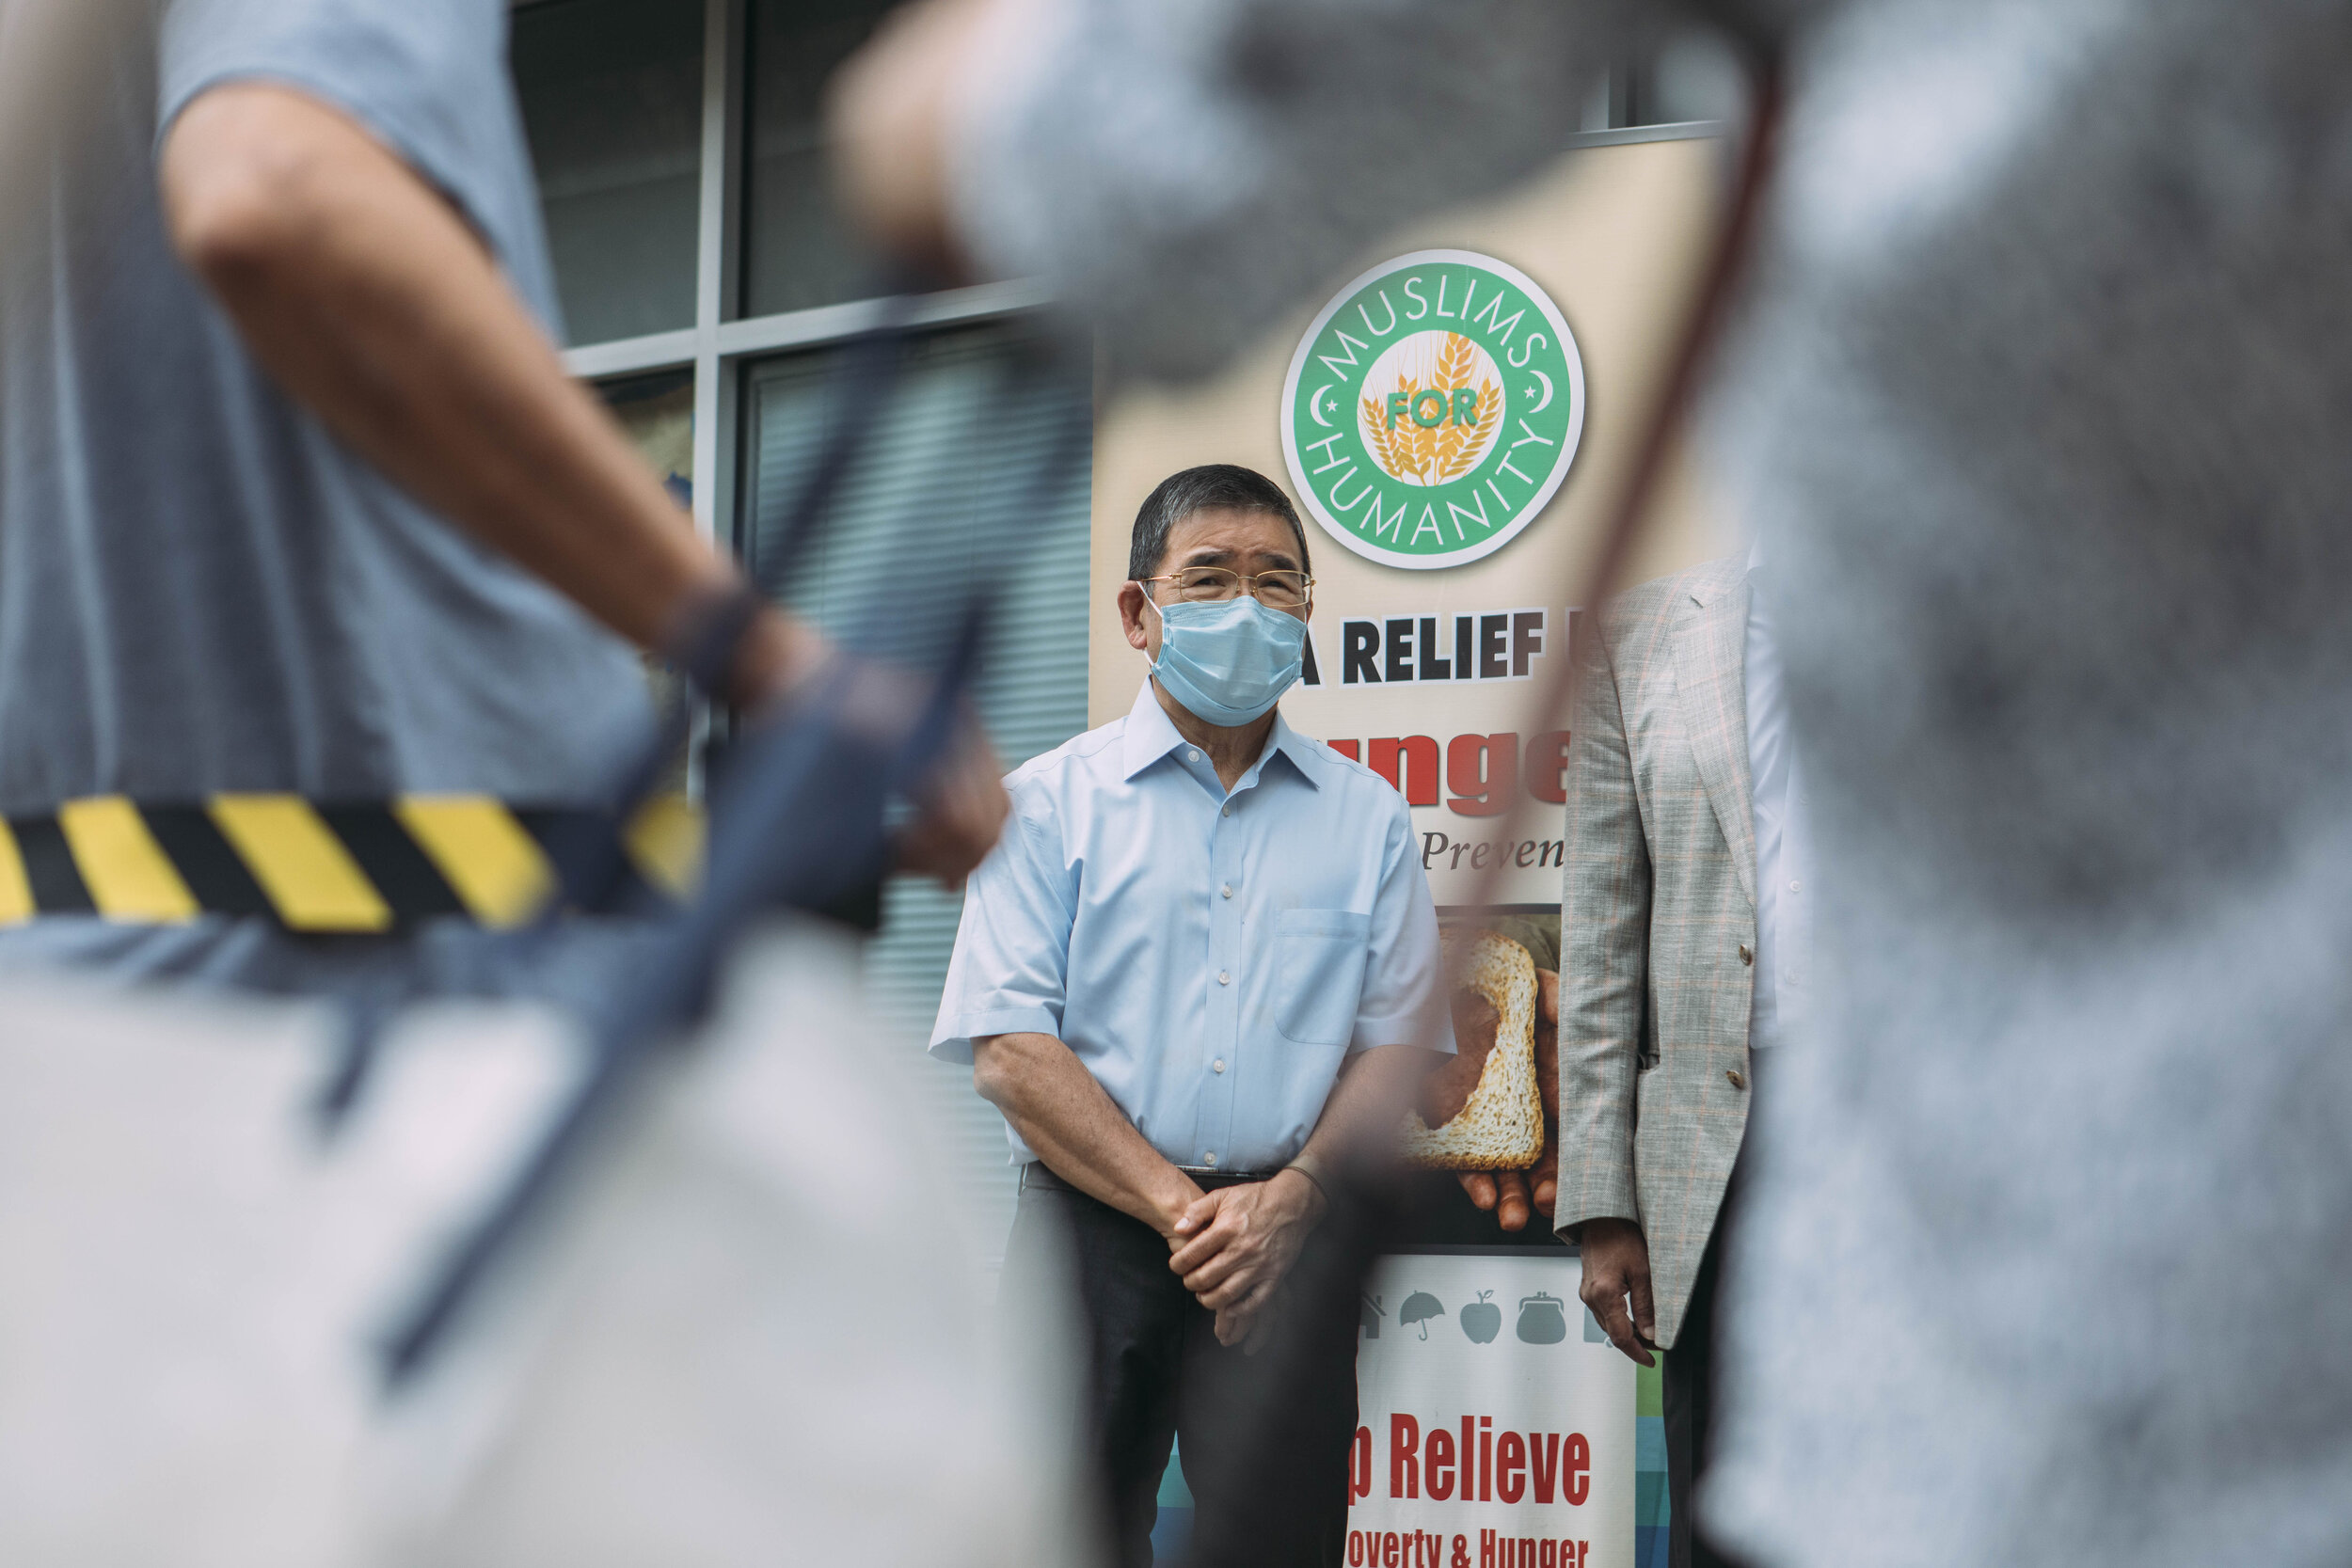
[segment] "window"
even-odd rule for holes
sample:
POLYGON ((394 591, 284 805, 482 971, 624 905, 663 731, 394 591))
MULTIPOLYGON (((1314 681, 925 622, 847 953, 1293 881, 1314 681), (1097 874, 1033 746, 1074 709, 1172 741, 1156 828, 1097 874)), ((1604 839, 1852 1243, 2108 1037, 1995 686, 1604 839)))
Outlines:
POLYGON ((1738 119, 1746 113, 1747 87, 1738 56, 1720 34, 1697 26, 1676 30, 1642 58, 1613 67, 1585 107, 1584 123, 1588 132, 1738 119))
POLYGON ((685 369, 602 382, 597 389, 636 447, 680 506, 691 506, 693 472, 693 372, 685 369))
POLYGON ((554 0, 515 13, 509 56, 541 191, 543 212, 571 341, 593 342, 689 326, 694 320, 704 18, 700 4, 612 0, 554 0))
POLYGON ((745 220, 743 268, 745 312, 760 315, 826 305, 875 293, 878 261, 843 222, 832 190, 821 122, 823 87, 834 69, 867 38, 890 6, 885 0, 754 0, 748 8, 750 72, 747 89, 745 220))

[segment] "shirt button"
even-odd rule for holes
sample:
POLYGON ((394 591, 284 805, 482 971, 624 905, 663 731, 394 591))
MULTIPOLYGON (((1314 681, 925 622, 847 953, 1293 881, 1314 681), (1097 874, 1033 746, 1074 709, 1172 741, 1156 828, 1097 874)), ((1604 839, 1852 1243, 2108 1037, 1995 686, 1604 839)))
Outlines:
POLYGON ((1230 983, 1230 977, 1228 972, 1220 971, 1216 976, 1217 982, 1222 986, 1230 983))
POLYGON ((1207 1151, 1203 1157, 1203 1164, 1213 1168, 1217 1163, 1217 1155, 1213 1151, 1207 1151))
POLYGON ((1727 1079, 1735 1089, 1745 1088, 1745 1080, 1742 1074, 1737 1070, 1728 1070, 1726 1074, 1727 1079))
POLYGON ((1221 1057, 1213 1061, 1213 1071, 1221 1075, 1226 1069, 1226 1065, 1221 1057))
POLYGON ((1753 951, 1748 945, 1742 944, 1738 947, 1738 955, 1743 965, 1753 964, 1753 951))
POLYGON ((1229 899, 1233 895, 1230 883, 1220 885, 1219 893, 1222 897, 1229 899))
POLYGON ((1801 892, 1801 883, 1797 880, 1792 879, 1789 884, 1789 890, 1792 894, 1801 892))
POLYGON ((1187 750, 1187 760, 1196 763, 1201 760, 1201 753, 1197 749, 1187 750))
POLYGON ((1221 806, 1221 816, 1230 817, 1232 810, 1231 803, 1221 806))

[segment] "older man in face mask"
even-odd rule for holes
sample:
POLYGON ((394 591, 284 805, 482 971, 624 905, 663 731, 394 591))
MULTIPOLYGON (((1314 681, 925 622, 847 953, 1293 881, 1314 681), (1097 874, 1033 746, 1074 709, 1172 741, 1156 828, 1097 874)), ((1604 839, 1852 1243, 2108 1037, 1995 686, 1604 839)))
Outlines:
POLYGON ((1402 797, 1370 770, 1292 730, 1275 705, 1299 676, 1312 587, 1303 530, 1279 487, 1249 469, 1212 465, 1173 475, 1140 508, 1119 606, 1129 644, 1149 656, 1151 673, 1129 714, 1033 761, 1008 780, 1015 818, 971 883, 931 1051, 974 1065, 977 1090, 1005 1113, 1024 1181, 1009 1271, 1032 1272, 1067 1236, 1093 1339, 1093 1433, 1121 1563, 1148 1564, 1159 1480, 1177 1434, 1197 1505, 1196 1551, 1230 1542, 1245 1560, 1337 1564, 1345 1539, 1345 1454, 1356 1426, 1353 1290, 1278 1291, 1314 1252, 1331 1171, 1355 1143, 1394 1127, 1432 1052, 1451 1052, 1434 911, 1402 797), (1269 1372, 1243 1358, 1263 1342, 1279 1346, 1287 1386, 1305 1390, 1274 1411, 1249 1393, 1269 1372), (1255 1469, 1237 1473, 1246 1431, 1255 1469))

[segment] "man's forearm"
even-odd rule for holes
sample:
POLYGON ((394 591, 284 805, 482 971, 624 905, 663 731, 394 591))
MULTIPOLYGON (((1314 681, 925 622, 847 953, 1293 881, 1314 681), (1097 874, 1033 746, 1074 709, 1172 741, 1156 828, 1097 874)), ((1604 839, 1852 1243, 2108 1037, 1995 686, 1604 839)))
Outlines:
POLYGON ((1147 1142, 1065 1043, 1050 1035, 1019 1032, 975 1041, 975 1084, 979 1093, 1001 1110, 1021 1138, 1057 1176, 1169 1237, 1187 1208, 1201 1196, 1200 1188, 1147 1142))
MULTIPOLYGON (((618 633, 644 647, 659 645, 688 603, 733 585, 733 568, 700 539, 591 394, 568 376, 553 348, 460 215, 403 162, 338 111, 288 87, 244 82, 208 90, 183 111, 162 149, 161 183, 175 246, 231 316, 257 359, 337 435, 419 499, 547 580, 618 633)), ((758 626, 754 653, 781 668, 813 652, 814 639, 771 619, 758 626)))

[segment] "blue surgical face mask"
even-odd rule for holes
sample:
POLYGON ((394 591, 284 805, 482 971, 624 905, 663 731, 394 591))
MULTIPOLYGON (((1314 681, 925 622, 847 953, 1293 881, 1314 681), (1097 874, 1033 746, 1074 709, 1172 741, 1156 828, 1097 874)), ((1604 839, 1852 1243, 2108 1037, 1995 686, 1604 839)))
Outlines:
POLYGON ((1154 605, 1164 626, 1160 657, 1151 669, 1168 694, 1200 720, 1225 728, 1243 725, 1265 714, 1301 675, 1306 626, 1299 618, 1266 607, 1250 595, 1227 600, 1154 605))

